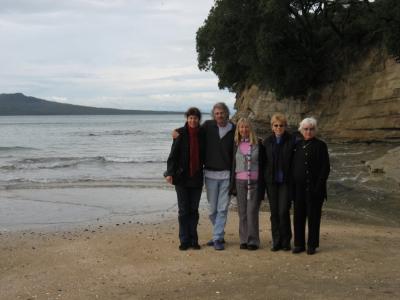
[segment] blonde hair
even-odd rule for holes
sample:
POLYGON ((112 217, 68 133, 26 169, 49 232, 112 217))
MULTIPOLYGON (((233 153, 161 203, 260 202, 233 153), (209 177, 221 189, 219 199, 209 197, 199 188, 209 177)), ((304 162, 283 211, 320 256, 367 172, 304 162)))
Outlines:
POLYGON ((242 124, 248 125, 249 127, 249 141, 251 145, 256 145, 257 143, 257 139, 254 131, 251 124, 250 120, 246 118, 240 118, 237 123, 236 126, 235 135, 234 139, 236 146, 237 144, 238 146, 241 141, 242 137, 240 134, 239 130, 239 126, 242 124))
POLYGON ((275 122, 279 122, 285 125, 286 127, 287 123, 287 120, 284 114, 280 113, 275 113, 271 118, 271 124, 272 126, 275 122))

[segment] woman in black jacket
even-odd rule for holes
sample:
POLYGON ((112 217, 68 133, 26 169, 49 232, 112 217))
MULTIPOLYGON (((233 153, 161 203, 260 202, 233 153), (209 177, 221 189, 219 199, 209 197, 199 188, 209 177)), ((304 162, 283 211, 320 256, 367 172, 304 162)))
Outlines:
POLYGON ((202 191, 203 184, 204 144, 204 134, 200 127, 201 113, 198 108, 193 107, 188 109, 184 116, 187 118, 186 125, 176 130, 180 135, 174 139, 167 162, 167 170, 164 174, 167 182, 174 185, 177 194, 178 206, 179 235, 180 243, 179 250, 185 250, 190 248, 197 249, 201 249, 198 240, 197 228, 199 217, 198 209, 202 191))
POLYGON ((300 123, 299 130, 304 139, 296 145, 292 163, 292 173, 294 184, 294 246, 293 253, 300 253, 305 251, 305 225, 307 219, 308 227, 307 254, 311 255, 314 254, 319 246, 320 224, 323 201, 327 198, 327 192, 326 185, 330 170, 330 165, 328 151, 326 143, 316 138, 317 124, 315 118, 306 118, 300 123))
POLYGON ((290 191, 290 166, 294 145, 294 138, 286 131, 287 119, 283 114, 277 113, 271 117, 272 134, 264 140, 265 156, 265 180, 271 215, 270 217, 272 236, 272 246, 271 251, 277 251, 282 249, 288 252, 291 248, 291 240, 292 234, 291 230, 290 213, 291 202, 290 191))

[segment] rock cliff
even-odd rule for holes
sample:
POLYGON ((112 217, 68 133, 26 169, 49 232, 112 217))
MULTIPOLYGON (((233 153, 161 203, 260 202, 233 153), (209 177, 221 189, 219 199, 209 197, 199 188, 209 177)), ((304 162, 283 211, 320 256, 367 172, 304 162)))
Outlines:
POLYGON ((283 99, 278 101, 272 92, 263 90, 254 85, 237 95, 235 106, 237 112, 234 118, 245 116, 250 118, 255 122, 258 133, 263 134, 269 130, 269 119, 276 112, 283 112, 288 117, 289 125, 295 127, 303 117, 314 116, 319 120, 319 133, 323 138, 335 141, 375 141, 400 142, 400 64, 390 57, 382 50, 373 50, 366 57, 350 67, 348 72, 339 80, 309 94, 307 100, 291 99, 283 99))

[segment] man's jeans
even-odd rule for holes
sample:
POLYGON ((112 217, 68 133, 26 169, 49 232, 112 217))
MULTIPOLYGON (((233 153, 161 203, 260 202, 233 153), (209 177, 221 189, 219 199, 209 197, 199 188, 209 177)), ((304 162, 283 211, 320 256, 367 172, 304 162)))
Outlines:
POLYGON ((207 194, 207 198, 209 203, 209 208, 210 212, 209 217, 213 226, 213 240, 222 240, 224 237, 224 230, 227 219, 228 208, 229 204, 229 179, 212 179, 206 177, 205 182, 207 194))

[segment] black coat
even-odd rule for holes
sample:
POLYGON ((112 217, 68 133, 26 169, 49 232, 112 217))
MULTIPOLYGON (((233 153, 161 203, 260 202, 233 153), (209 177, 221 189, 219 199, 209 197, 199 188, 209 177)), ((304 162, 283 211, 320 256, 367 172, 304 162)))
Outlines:
MULTIPOLYGON (((286 132, 282 135, 281 146, 281 155, 283 178, 283 183, 289 183, 291 178, 290 166, 291 164, 293 152, 295 145, 295 139, 292 135, 286 132)), ((274 133, 264 140, 263 144, 265 149, 265 167, 264 172, 265 184, 270 185, 276 183, 275 178, 276 171, 274 166, 275 166, 274 150, 274 146, 276 143, 276 138, 274 133)))
MULTIPOLYGON (((265 195, 265 182, 264 178, 265 158, 265 150, 261 140, 258 142, 259 150, 258 173, 257 187, 258 189, 258 200, 263 200, 265 195)), ((236 161, 235 157, 238 150, 238 146, 234 144, 233 155, 232 164, 232 168, 230 176, 230 184, 229 193, 232 195, 236 196, 237 193, 236 188, 236 161)))
POLYGON ((206 144, 205 151, 205 167, 207 170, 218 171, 231 170, 232 157, 234 142, 235 125, 232 122, 232 129, 221 139, 219 135, 219 129, 216 120, 207 120, 201 126, 205 133, 206 138, 205 140, 206 144))
POLYGON ((309 188, 312 194, 313 198, 321 200, 327 199, 327 186, 326 188, 327 181, 330 171, 330 164, 328 151, 326 143, 316 138, 314 138, 308 141, 301 141, 296 145, 292 160, 292 173, 293 183, 297 185, 304 185, 305 188, 309 188))
POLYGON ((202 187, 203 183, 203 171, 205 148, 204 131, 200 126, 198 135, 199 149, 199 163, 200 169, 193 177, 189 177, 190 144, 189 139, 189 133, 186 123, 185 126, 177 129, 179 136, 173 140, 170 153, 167 162, 167 169, 164 174, 164 176, 173 176, 173 184, 176 185, 191 187, 202 187))

